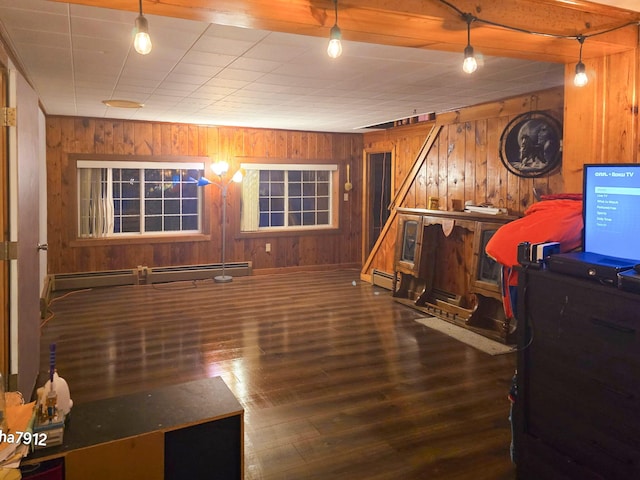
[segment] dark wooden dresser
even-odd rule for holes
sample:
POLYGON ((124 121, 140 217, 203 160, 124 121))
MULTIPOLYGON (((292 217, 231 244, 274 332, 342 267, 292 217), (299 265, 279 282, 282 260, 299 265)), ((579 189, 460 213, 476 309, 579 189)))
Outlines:
POLYGON ((620 480, 640 479, 640 316, 640 295, 622 291, 610 285, 541 270, 520 270, 518 293, 518 395, 513 415, 515 448, 518 478, 537 480, 572 479, 595 479, 620 480))

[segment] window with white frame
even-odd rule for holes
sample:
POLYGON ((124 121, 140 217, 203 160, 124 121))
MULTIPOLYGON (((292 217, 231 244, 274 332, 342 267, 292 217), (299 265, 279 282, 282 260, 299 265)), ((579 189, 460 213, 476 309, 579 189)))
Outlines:
POLYGON ((337 165, 321 164, 241 164, 246 173, 242 183, 242 204, 241 229, 245 232, 266 230, 313 229, 335 228, 337 224, 337 195, 335 191, 338 172, 337 165))
POLYGON ((117 161, 91 161, 79 160, 77 164, 78 186, 78 230, 80 238, 89 238, 134 235, 157 235, 201 232, 202 203, 200 189, 197 188, 197 179, 203 175, 204 163, 117 161))

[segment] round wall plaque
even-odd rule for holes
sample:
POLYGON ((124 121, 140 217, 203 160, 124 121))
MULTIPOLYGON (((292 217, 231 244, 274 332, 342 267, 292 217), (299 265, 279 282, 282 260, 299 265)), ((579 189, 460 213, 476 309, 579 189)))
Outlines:
POLYGON ((502 162, 511 173, 521 177, 539 177, 550 172, 560 165, 562 153, 562 128, 560 122, 545 112, 539 111, 534 111, 519 115, 510 121, 502 133, 500 140, 500 157, 502 162))

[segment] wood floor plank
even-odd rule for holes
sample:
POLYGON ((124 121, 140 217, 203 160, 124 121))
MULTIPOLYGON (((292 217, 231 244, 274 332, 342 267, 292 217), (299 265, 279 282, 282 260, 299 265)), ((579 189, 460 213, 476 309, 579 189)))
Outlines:
POLYGON ((49 319, 43 324, 41 370, 47 372, 49 343, 56 343, 58 371, 68 382, 75 404, 204 377, 221 376, 245 408, 245 479, 446 479, 503 480, 516 478, 509 456, 510 434, 507 395, 515 365, 515 354, 491 356, 415 322, 420 313, 394 302, 389 292, 360 281, 356 269, 235 278, 230 284, 217 284, 209 280, 146 286, 112 287, 71 292, 52 301, 49 319))

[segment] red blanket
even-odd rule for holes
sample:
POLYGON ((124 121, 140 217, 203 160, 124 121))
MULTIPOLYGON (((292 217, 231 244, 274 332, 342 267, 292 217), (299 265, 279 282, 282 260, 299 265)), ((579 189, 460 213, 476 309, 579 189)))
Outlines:
POLYGON ((562 199, 545 200, 534 204, 527 209, 524 216, 499 228, 487 244, 485 250, 488 255, 502 265, 509 267, 518 266, 517 255, 517 245, 522 242, 538 243, 547 242, 560 242, 560 252, 571 251, 581 246, 581 240, 583 224, 582 213, 582 201, 572 199, 560 198, 562 199))

